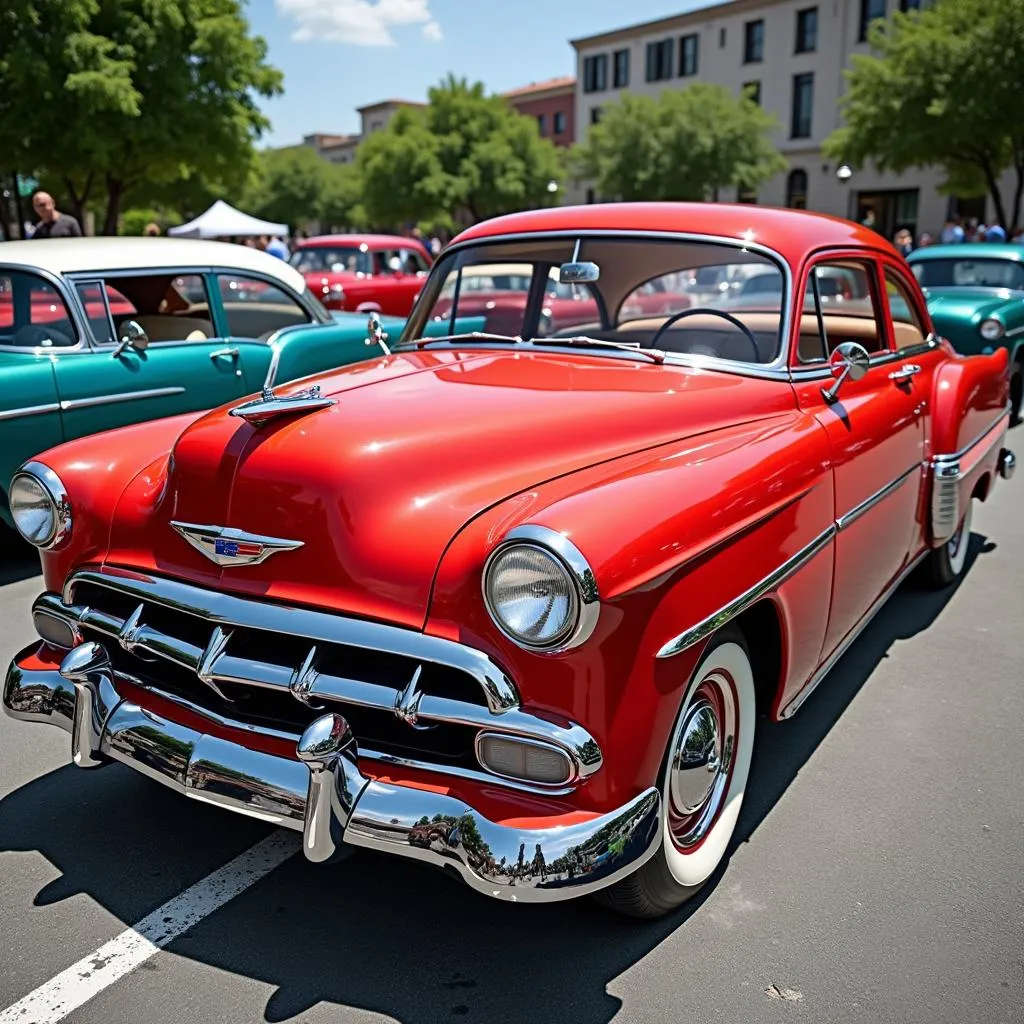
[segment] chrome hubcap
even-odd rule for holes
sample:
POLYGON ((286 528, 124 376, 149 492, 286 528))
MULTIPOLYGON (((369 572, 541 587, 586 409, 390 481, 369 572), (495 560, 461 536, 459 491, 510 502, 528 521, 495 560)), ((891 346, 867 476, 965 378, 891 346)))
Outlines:
POLYGON ((677 731, 670 768, 668 786, 670 831, 676 846, 685 849, 699 843, 712 827, 726 798, 738 722, 738 708, 732 685, 728 679, 715 675, 702 682, 696 691, 677 731))

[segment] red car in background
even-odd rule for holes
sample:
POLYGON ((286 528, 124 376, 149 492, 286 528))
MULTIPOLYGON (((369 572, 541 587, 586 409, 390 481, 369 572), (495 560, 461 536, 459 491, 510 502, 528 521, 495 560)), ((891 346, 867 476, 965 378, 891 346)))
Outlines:
POLYGON ((308 287, 327 309, 361 312, 375 311, 387 315, 408 316, 434 258, 418 239, 401 236, 343 234, 318 236, 304 240, 293 248, 289 262, 304 275, 308 287))
MULTIPOLYGON (((433 309, 434 319, 444 319, 450 315, 457 288, 458 315, 468 317, 485 316, 484 332, 493 333, 516 333, 509 328, 520 322, 527 304, 532 272, 531 264, 484 264, 462 268, 457 286, 458 273, 450 274, 433 309)), ((597 301, 586 285, 560 283, 556 269, 552 269, 546 284, 541 312, 540 333, 546 335, 572 327, 600 323, 601 315, 597 301)), ((622 304, 621 319, 625 320, 651 316, 671 314, 690 307, 690 298, 675 288, 670 274, 646 282, 628 295, 622 304)))

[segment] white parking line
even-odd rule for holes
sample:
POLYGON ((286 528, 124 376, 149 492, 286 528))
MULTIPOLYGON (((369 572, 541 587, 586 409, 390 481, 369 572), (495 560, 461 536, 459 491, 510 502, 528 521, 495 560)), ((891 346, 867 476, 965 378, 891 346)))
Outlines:
POLYGON ((272 834, 157 909, 143 919, 1 1012, 0 1024, 54 1024, 132 971, 201 920, 247 889, 300 850, 300 842, 295 834, 281 830, 272 834))

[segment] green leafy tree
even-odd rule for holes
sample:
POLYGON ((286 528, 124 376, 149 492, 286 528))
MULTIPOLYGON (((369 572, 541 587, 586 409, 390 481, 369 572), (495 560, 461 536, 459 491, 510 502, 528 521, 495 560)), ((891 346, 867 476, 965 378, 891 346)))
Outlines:
POLYGON ((547 186, 562 175, 560 156, 551 142, 540 137, 535 120, 515 112, 502 97, 487 95, 483 85, 451 77, 430 90, 425 110, 401 110, 384 130, 371 135, 358 149, 357 158, 367 216, 377 225, 397 228, 415 222, 474 221, 517 210, 551 204, 553 197, 547 186))
POLYGON ((330 167, 326 160, 309 147, 300 145, 258 153, 248 187, 243 193, 239 205, 248 213, 271 221, 287 223, 293 227, 316 216, 325 191, 330 167))
POLYGON ((854 57, 841 107, 846 124, 827 139, 823 151, 832 158, 858 167, 871 160, 880 170, 902 171, 934 165, 945 172, 944 190, 962 195, 991 195, 999 222, 1008 227, 1020 221, 1024 181, 1024 117, 1021 105, 1021 86, 1024 81, 1024 0, 941 0, 932 8, 875 21, 868 37, 874 54, 854 57), (998 181, 1012 167, 1017 180, 1008 204, 998 181))
POLYGON ((103 233, 116 233, 119 210, 126 193, 147 184, 159 186, 196 173, 227 188, 240 186, 247 173, 255 141, 268 126, 255 98, 280 92, 281 74, 266 63, 266 42, 250 34, 240 0, 6 0, 0 33, 0 151, 7 143, 19 166, 43 170, 62 181, 74 212, 81 216, 84 205, 97 193, 105 194, 103 233))
POLYGON ((626 94, 621 101, 604 106, 600 122, 591 127, 586 141, 574 148, 572 160, 580 177, 592 181, 603 198, 624 200, 707 200, 715 189, 730 186, 753 189, 788 166, 769 138, 778 121, 745 96, 737 98, 724 86, 697 82, 682 90, 667 90, 656 98, 626 94))

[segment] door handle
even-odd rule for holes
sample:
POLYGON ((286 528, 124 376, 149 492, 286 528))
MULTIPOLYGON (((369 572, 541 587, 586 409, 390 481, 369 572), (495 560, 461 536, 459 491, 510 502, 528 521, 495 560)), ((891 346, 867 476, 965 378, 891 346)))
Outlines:
POLYGON ((221 358, 226 358, 237 359, 239 352, 239 348, 225 348, 211 352, 209 356, 211 360, 215 361, 221 358))
POLYGON ((915 375, 921 372, 921 366, 908 363, 888 374, 889 379, 897 383, 903 383, 907 381, 915 375))

